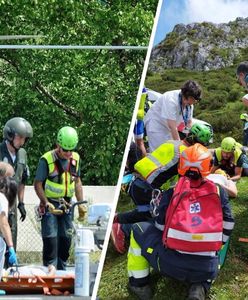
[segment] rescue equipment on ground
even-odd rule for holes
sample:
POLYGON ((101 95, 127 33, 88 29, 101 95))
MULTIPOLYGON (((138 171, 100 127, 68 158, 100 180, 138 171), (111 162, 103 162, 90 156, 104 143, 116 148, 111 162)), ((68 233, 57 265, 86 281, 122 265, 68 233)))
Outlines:
POLYGON ((0 284, 0 289, 4 290, 8 294, 34 294, 57 295, 70 295, 70 293, 73 293, 74 281, 74 272, 70 271, 57 271, 51 276, 47 270, 47 267, 39 266, 30 266, 20 267, 16 266, 7 270, 3 275, 0 284))

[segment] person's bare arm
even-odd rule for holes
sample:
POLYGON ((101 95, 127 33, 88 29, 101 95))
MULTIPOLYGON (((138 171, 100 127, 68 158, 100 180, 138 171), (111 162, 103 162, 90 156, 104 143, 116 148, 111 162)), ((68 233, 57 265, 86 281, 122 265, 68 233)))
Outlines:
POLYGON ((40 181, 35 180, 34 182, 34 186, 36 193, 40 200, 40 204, 45 207, 47 206, 48 202, 48 200, 46 196, 45 197, 45 192, 42 185, 42 182, 40 181))
POLYGON ((148 154, 147 153, 144 142, 143 138, 137 138, 136 137, 135 142, 141 151, 142 155, 142 157, 144 157, 148 154))
POLYGON ((238 194, 237 186, 236 185, 232 180, 228 180, 228 187, 227 185, 226 189, 230 197, 236 198, 238 194))
POLYGON ((187 123, 187 127, 190 128, 192 127, 192 119, 190 119, 187 123))
MULTIPOLYGON (((83 190, 82 183, 80 177, 77 177, 75 183, 75 194, 77 201, 81 201, 84 200, 83 197, 83 190)), ((78 204, 79 221, 84 221, 87 211, 87 209, 85 205, 81 204, 79 206, 78 204)))
POLYGON ((238 181, 241 177, 242 172, 242 168, 240 167, 235 167, 235 175, 230 178, 230 179, 234 181, 238 181))
POLYGON ((210 173, 213 173, 211 174, 215 173, 216 170, 219 169, 219 166, 213 166, 211 169, 210 173))
POLYGON ((79 201, 83 200, 83 192, 82 183, 80 177, 77 177, 75 181, 75 194, 77 201, 79 201))
POLYGON ((175 120, 171 120, 167 119, 167 123, 169 128, 170 129, 173 140, 180 140, 179 134, 177 129, 177 125, 175 120))

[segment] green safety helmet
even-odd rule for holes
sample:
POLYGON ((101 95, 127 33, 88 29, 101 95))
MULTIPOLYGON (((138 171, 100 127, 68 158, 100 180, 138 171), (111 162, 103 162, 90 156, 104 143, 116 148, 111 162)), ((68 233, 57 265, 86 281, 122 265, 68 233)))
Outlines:
POLYGON ((8 120, 3 129, 3 138, 9 141, 13 141, 14 138, 17 133, 20 136, 27 138, 32 138, 33 136, 33 131, 32 127, 28 121, 23 118, 19 117, 15 117, 9 120, 8 120))
POLYGON ((223 139, 221 143, 221 150, 222 150, 226 152, 234 152, 236 147, 236 142, 234 138, 231 137, 227 137, 223 139))
POLYGON ((64 126, 66 127, 61 128, 58 133, 57 136, 57 142, 60 147, 66 150, 74 150, 76 147, 78 143, 78 135, 75 129, 69 126, 64 126))
POLYGON ((240 119, 243 120, 248 121, 248 114, 247 113, 243 113, 240 115, 240 119))
POLYGON ((213 132, 211 127, 208 125, 200 123, 196 123, 192 125, 189 132, 189 136, 193 137, 195 141, 205 146, 209 145, 210 141, 211 140, 213 136, 213 132))

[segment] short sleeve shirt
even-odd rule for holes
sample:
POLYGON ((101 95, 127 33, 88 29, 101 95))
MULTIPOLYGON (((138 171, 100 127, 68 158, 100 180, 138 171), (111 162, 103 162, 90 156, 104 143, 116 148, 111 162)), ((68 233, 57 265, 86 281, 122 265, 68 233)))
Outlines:
POLYGON ((179 95, 181 91, 179 90, 175 90, 173 91, 169 91, 163 94, 152 106, 147 113, 144 119, 145 127, 149 122, 150 131, 159 132, 164 130, 169 131, 169 126, 168 128, 167 120, 172 120, 176 121, 177 126, 183 122, 184 122, 184 116, 188 115, 187 122, 191 121, 193 116, 193 105, 189 106, 182 111, 180 101, 179 95))
POLYGON ((0 192, 0 213, 4 212, 7 217, 8 215, 8 201, 3 193, 0 192))

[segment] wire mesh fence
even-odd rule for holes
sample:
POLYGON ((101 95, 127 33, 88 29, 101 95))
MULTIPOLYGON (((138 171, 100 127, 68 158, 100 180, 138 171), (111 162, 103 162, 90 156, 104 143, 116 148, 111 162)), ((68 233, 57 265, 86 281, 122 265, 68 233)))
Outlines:
MULTIPOLYGON (((39 205, 39 200, 34 190, 33 186, 25 186, 25 195, 24 199, 27 216, 23 223, 20 220, 20 215, 18 209, 17 212, 18 223, 17 246, 17 251, 18 261, 20 265, 30 265, 28 264, 42 265, 42 247, 41 226, 41 222, 36 220, 35 210, 35 206, 39 205)), ((84 199, 87 200, 89 206, 93 203, 99 203, 106 202, 111 203, 114 196, 115 191, 115 187, 104 187, 88 186, 84 188, 84 199)), ((72 243, 70 252, 70 256, 68 260, 68 264, 74 264, 74 236, 72 233, 72 243)), ((79 210, 75 209, 75 214, 74 221, 77 222, 78 211, 79 210)), ((99 258, 100 252, 95 255, 92 255, 94 261, 95 257, 99 258)))
MULTIPOLYGON (((27 212, 27 216, 24 222, 19 222, 19 211, 18 214, 18 224, 17 247, 17 252, 18 260, 19 264, 23 265, 30 264, 37 264, 42 265, 42 248, 41 225, 41 221, 36 221, 35 210, 35 206, 38 204, 26 204, 25 207, 27 212)), ((71 253, 68 261, 69 265, 74 263, 74 253, 73 240, 72 242, 71 253)))

